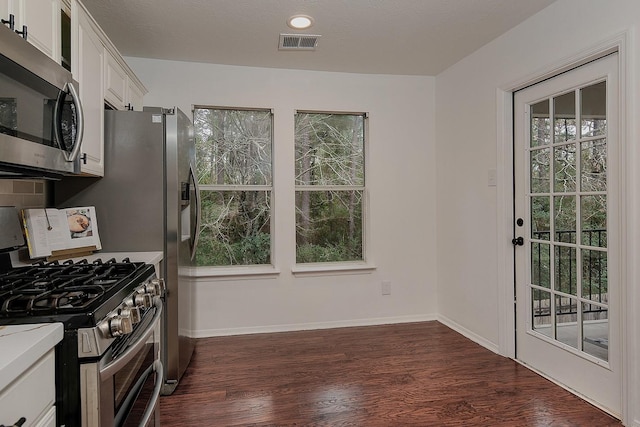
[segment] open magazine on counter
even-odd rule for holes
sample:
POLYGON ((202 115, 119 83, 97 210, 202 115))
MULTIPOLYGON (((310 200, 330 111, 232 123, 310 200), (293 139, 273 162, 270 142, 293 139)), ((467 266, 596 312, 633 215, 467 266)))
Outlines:
POLYGON ((36 258, 70 254, 100 250, 101 246, 98 230, 95 207, 90 206, 60 209, 48 208, 22 209, 22 218, 30 258, 36 258))

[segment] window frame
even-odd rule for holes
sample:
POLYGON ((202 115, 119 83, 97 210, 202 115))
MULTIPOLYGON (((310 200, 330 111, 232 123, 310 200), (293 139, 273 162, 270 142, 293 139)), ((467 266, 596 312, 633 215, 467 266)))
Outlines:
POLYGON ((264 112, 269 114, 271 120, 269 137, 270 139, 270 151, 271 175, 270 184, 252 184, 248 185, 234 184, 199 184, 200 195, 202 200, 202 192, 213 192, 219 191, 226 192, 237 192, 266 191, 269 195, 269 207, 270 243, 269 264, 242 264, 194 266, 194 275, 200 277, 213 276, 222 278, 232 276, 236 277, 241 276, 251 277, 256 275, 263 276, 270 276, 280 274, 275 265, 275 242, 274 196, 275 192, 274 179, 274 149, 275 145, 274 136, 274 112, 272 108, 256 107, 240 107, 209 105, 198 104, 192 106, 192 114, 195 118, 195 110, 199 109, 237 111, 251 111, 264 112))
MULTIPOLYGON (((328 115, 361 116, 363 120, 363 138, 362 142, 363 160, 363 165, 362 169, 363 181, 362 185, 301 185, 296 183, 294 178, 294 193, 305 191, 361 191, 362 195, 361 208, 361 226, 362 240, 361 244, 362 260, 298 263, 297 258, 297 243, 294 239, 294 246, 292 273, 297 276, 310 276, 323 275, 327 273, 340 274, 355 274, 359 272, 371 272, 376 268, 371 259, 369 245, 369 224, 370 210, 368 181, 369 155, 368 147, 370 142, 369 125, 370 113, 362 111, 316 110, 298 109, 294 111, 294 119, 299 114, 324 114, 328 115)), ((297 147, 294 124, 293 146, 294 152, 297 147)), ((294 220, 294 228, 297 227, 297 220, 294 220)), ((297 240, 297 231, 294 231, 294 236, 297 240)), ((294 202, 293 208, 295 212, 296 207, 294 202)))

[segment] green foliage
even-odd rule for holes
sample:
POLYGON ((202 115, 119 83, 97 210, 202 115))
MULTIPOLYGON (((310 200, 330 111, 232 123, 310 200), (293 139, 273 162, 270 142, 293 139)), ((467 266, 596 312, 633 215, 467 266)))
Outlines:
POLYGON ((196 264, 199 266, 221 266, 270 264, 270 234, 260 233, 254 236, 249 236, 239 241, 229 244, 219 240, 210 237, 201 239, 198 245, 196 257, 196 264))
POLYGON ((297 221, 297 231, 296 235, 297 245, 297 262, 328 262, 362 260, 362 191, 317 191, 313 192, 298 191, 296 195, 296 206, 302 205, 301 199, 308 198, 308 210, 298 209, 296 213, 297 221))
POLYGON ((337 245, 329 244, 322 246, 309 243, 301 245, 297 247, 296 258, 296 263, 336 262, 347 261, 356 261, 362 259, 362 253, 358 250, 360 247, 357 242, 343 242, 337 245))

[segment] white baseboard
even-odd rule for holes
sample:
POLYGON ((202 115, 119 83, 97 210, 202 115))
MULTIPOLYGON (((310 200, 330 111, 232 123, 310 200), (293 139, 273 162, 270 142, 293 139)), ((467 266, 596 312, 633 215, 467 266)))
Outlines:
POLYGON ((405 316, 362 319, 353 319, 342 321, 318 322, 311 323, 291 324, 262 326, 218 329, 205 329, 189 331, 187 335, 193 338, 204 338, 209 337, 254 334, 308 330, 363 326, 368 326, 390 324, 407 323, 439 320, 436 314, 432 315, 405 316))
POLYGON ((452 329, 474 342, 497 354, 500 354, 499 345, 490 341, 489 341, 482 337, 467 329, 450 319, 445 316, 438 315, 436 320, 437 320, 452 329))

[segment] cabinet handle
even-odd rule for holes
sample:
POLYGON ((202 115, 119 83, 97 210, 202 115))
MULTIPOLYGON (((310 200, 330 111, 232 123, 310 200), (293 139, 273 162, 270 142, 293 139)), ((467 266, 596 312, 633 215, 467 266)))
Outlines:
POLYGON ((10 14, 8 20, 2 19, 0 20, 2 24, 9 25, 10 30, 14 30, 15 26, 15 16, 12 14, 10 14))
MULTIPOLYGON (((21 417, 16 423, 10 426, 6 426, 7 427, 20 427, 26 422, 26 418, 25 417, 21 417)), ((5 426, 3 423, 0 427, 5 427, 5 426)))
POLYGON ((26 40, 27 40, 27 26, 23 24, 22 31, 15 30, 16 33, 20 35, 26 40))

